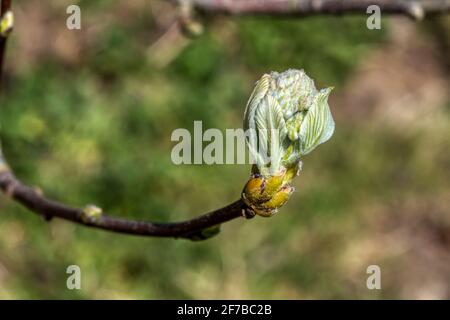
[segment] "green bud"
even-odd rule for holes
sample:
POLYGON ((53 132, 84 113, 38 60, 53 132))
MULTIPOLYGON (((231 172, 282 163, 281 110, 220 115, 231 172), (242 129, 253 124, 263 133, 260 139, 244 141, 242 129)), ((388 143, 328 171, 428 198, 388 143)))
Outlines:
POLYGON ((221 230, 221 225, 219 224, 201 230, 188 235, 187 238, 188 238, 193 241, 200 241, 208 239, 213 237, 219 234, 221 230))
POLYGON ((248 145, 251 153, 255 158, 259 172, 264 176, 276 174, 285 167, 289 167, 295 165, 301 157, 309 153, 320 144, 326 142, 332 135, 334 131, 334 122, 327 101, 332 88, 324 89, 320 91, 316 90, 313 80, 306 75, 303 70, 295 70, 291 69, 282 73, 273 72, 263 75, 256 85, 247 105, 244 116, 244 130, 250 129, 256 134, 248 139, 248 145))
POLYGON ((3 155, 2 149, 1 146, 1 142, 0 145, 0 173, 9 171, 10 170, 8 165, 3 155))
POLYGON ((87 205, 83 210, 82 215, 81 217, 83 222, 87 223, 92 222, 100 218, 101 217, 103 212, 102 209, 94 205, 87 205))
POLYGON ((14 23, 14 16, 12 12, 11 11, 7 11, 5 14, 0 17, 0 36, 5 37, 12 31, 14 23))
POLYGON ((312 79, 307 76, 303 70, 290 69, 282 73, 273 72, 263 75, 257 83, 247 104, 244 116, 244 130, 250 130, 247 141, 250 152, 256 163, 256 168, 253 169, 252 176, 243 191, 242 200, 259 215, 270 216, 286 202, 293 190, 290 185, 292 178, 298 174, 300 163, 300 158, 309 153, 319 145, 329 140, 334 132, 335 125, 327 101, 332 88, 317 90, 312 79))

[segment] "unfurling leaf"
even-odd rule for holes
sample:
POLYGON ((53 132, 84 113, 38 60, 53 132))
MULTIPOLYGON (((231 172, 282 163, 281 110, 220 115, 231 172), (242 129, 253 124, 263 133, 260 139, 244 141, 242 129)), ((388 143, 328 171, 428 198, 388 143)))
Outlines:
POLYGON ((273 72, 263 75, 256 84, 247 104, 244 116, 244 129, 249 131, 247 137, 248 146, 255 163, 251 177, 243 191, 242 196, 243 201, 256 213, 263 216, 270 216, 286 202, 293 190, 290 184, 293 177, 297 175, 300 167, 300 158, 313 150, 319 145, 329 140, 334 132, 335 124, 327 101, 332 88, 317 91, 313 80, 307 76, 303 70, 295 70, 291 69, 281 73, 273 72))

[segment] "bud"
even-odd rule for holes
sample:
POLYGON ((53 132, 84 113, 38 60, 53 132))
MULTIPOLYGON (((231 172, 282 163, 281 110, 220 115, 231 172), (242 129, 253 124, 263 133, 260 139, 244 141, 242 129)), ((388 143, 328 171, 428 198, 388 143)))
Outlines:
POLYGON ((200 241, 208 239, 213 237, 219 234, 221 230, 221 226, 220 224, 210 227, 206 228, 188 235, 186 235, 187 238, 193 241, 200 241))
POLYGON ((14 23, 14 17, 12 12, 10 11, 6 11, 3 16, 0 17, 0 35, 1 37, 5 37, 12 31, 14 23))
POLYGON ((262 216, 271 216, 285 203, 295 189, 290 185, 292 180, 299 172, 301 163, 300 158, 309 153, 332 136, 335 125, 327 101, 332 88, 316 90, 313 80, 306 75, 303 70, 295 70, 291 69, 281 73, 273 72, 263 75, 257 83, 247 104, 244 116, 244 130, 250 131, 247 141, 250 152, 256 163, 252 171, 252 175, 243 190, 242 198, 245 203, 258 214, 262 216))
POLYGON ((94 205, 88 205, 83 209, 82 213, 81 218, 83 222, 88 223, 92 223, 102 217, 103 211, 102 209, 94 205))
POLYGON ((7 172, 9 171, 9 167, 3 155, 1 144, 1 141, 0 143, 0 173, 7 172))

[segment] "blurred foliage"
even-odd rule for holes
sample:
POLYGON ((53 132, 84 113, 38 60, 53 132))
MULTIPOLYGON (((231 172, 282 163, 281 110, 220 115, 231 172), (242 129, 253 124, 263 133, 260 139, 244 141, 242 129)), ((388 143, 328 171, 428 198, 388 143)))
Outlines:
MULTIPOLYGON (((77 63, 67 64, 55 54, 40 56, 37 62, 22 68, 15 68, 15 55, 22 51, 19 42, 13 38, 7 58, 10 69, 6 95, 2 97, 0 112, 2 143, 9 161, 19 177, 30 184, 39 186, 50 196, 78 206, 94 203, 110 214, 131 218, 164 221, 185 219, 224 205, 237 198, 249 174, 249 166, 206 165, 176 166, 171 163, 171 132, 177 128, 193 129, 193 120, 203 120, 203 128, 240 128, 245 104, 254 82, 263 72, 303 67, 319 86, 335 86, 338 94, 354 70, 369 52, 384 42, 385 31, 367 31, 364 17, 331 17, 284 20, 254 18, 208 21, 205 34, 191 42, 166 66, 160 68, 150 63, 147 49, 158 36, 151 31, 157 24, 148 7, 139 1, 127 11, 120 8, 123 4, 106 0, 97 2, 81 1, 83 16, 83 32, 101 21, 102 14, 109 14, 108 25, 82 50, 77 63)), ((370 206, 409 197, 421 199, 449 190, 449 125, 439 127, 437 133, 426 128, 408 131, 380 128, 369 119, 365 122, 337 121, 335 137, 304 160, 304 170, 297 182, 298 191, 276 217, 269 219, 237 220, 225 225, 220 235, 204 242, 126 236, 91 229, 56 220, 49 223, 2 197, 0 201, 0 298, 348 298, 397 297, 398 291, 389 285, 380 293, 365 289, 365 264, 356 262, 355 273, 349 274, 351 260, 342 261, 349 243, 364 234, 367 227, 365 218, 370 206), (67 291, 65 269, 70 264, 80 265, 82 272, 82 290, 67 291)), ((58 11, 53 19, 64 28, 65 10, 58 11)), ((441 118, 450 120, 448 107, 441 118)), ((13 37, 22 37, 19 27, 13 37)), ((341 112, 331 104, 333 114, 341 112)), ((18 19, 17 24, 28 22, 18 19)))

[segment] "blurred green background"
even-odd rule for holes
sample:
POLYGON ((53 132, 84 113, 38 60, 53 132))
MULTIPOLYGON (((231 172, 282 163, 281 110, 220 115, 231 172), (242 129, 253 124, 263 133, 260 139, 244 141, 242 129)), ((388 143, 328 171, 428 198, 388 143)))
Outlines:
POLYGON ((442 18, 416 23, 404 18, 383 18, 382 30, 367 30, 365 17, 316 17, 296 19, 238 18, 219 17, 204 20, 206 32, 196 39, 187 39, 174 28, 174 8, 163 1, 80 1, 83 29, 70 31, 66 27, 66 7, 74 2, 25 0, 14 4, 16 27, 8 46, 4 93, 0 103, 1 142, 8 161, 22 181, 39 187, 49 196, 77 206, 93 203, 116 216, 157 221, 183 220, 217 208, 237 199, 250 171, 249 165, 174 165, 171 161, 171 132, 178 127, 192 129, 194 120, 203 120, 203 128, 241 128, 245 104, 256 80, 265 72, 302 67, 316 82, 317 87, 335 86, 330 102, 337 129, 332 139, 305 158, 302 175, 296 179, 297 192, 279 214, 270 219, 236 220, 224 225, 220 235, 205 242, 126 236, 87 228, 56 219, 49 223, 2 196, 0 200, 0 298, 65 298, 186 299, 411 298, 450 298, 450 177, 449 20, 442 18), (82 267, 82 290, 66 289, 66 267, 74 263, 82 267), (381 266, 383 290, 368 290, 366 268, 373 264, 381 266))

